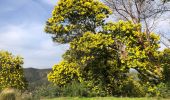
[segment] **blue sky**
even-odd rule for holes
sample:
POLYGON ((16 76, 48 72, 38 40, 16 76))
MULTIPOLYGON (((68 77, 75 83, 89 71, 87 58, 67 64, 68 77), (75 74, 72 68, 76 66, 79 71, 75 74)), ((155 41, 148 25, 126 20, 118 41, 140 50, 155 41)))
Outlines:
MULTIPOLYGON (((45 33, 44 30, 45 23, 47 19, 51 16, 51 13, 53 9, 56 4, 57 0, 0 0, 0 50, 6 50, 11 52, 15 55, 19 55, 23 57, 24 59, 24 67, 45 68, 50 68, 55 64, 62 60, 61 55, 68 49, 68 45, 60 45, 52 42, 51 36, 45 33)), ((162 21, 158 26, 159 27, 156 31, 158 32, 164 30, 165 33, 168 33, 170 30, 169 25, 167 19, 166 21, 162 21)))
POLYGON ((44 32, 44 28, 46 20, 51 16, 51 12, 53 8, 57 1, 55 0, 0 0, 0 50, 6 50, 11 52, 15 55, 19 55, 23 57, 24 59, 24 67, 47 68, 51 68, 54 64, 58 63, 61 59, 62 54, 67 50, 68 46, 66 45, 59 45, 55 43, 53 43, 51 38, 50 35, 49 35, 44 32))

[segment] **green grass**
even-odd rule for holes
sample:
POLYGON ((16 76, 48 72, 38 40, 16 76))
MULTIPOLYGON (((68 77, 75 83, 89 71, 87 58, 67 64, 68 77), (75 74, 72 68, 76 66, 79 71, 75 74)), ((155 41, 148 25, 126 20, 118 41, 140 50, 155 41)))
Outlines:
POLYGON ((44 100, 170 100, 170 99, 162 99, 158 98, 160 99, 156 98, 146 98, 148 97, 144 98, 122 98, 108 97, 98 97, 90 98, 86 98, 72 97, 58 97, 60 98, 48 99, 41 99, 44 100))

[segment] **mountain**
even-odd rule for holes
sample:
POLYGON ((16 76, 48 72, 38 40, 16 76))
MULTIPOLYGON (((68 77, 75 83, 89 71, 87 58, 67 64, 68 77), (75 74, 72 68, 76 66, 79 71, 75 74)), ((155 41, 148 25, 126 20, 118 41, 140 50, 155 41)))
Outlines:
POLYGON ((49 84, 48 80, 47 79, 47 74, 52 70, 50 69, 42 69, 30 68, 26 68, 24 69, 24 73, 26 80, 27 80, 29 85, 28 84, 28 89, 32 91, 33 90, 40 86, 47 84, 49 84))

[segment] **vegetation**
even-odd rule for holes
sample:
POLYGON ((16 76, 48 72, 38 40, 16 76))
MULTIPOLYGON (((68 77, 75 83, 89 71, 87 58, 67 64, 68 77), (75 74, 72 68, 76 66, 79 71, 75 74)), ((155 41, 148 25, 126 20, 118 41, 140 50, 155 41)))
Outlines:
MULTIPOLYGON (((161 53, 162 52, 158 51, 159 47, 159 36, 154 33, 141 32, 142 27, 140 23, 136 24, 130 21, 106 22, 105 20, 111 13, 110 9, 106 6, 100 2, 96 0, 68 0, 66 1, 60 0, 58 4, 53 11, 52 17, 48 20, 45 29, 47 33, 53 34, 53 39, 57 41, 54 42, 63 43, 69 43, 70 47, 63 56, 63 61, 56 65, 54 65, 52 71, 48 75, 48 80, 54 84, 63 88, 64 88, 75 82, 84 86, 86 90, 86 96, 138 96, 136 97, 145 96, 163 96, 159 88, 166 87, 165 83, 161 83, 164 78, 162 71, 162 64, 163 64, 160 60, 161 53), (131 68, 137 72, 136 78, 130 75, 131 68), (73 28, 67 28, 71 26, 76 26, 73 28), (98 19, 99 14, 101 18, 98 19), (78 20, 74 20, 78 18, 78 20)), ((82 96, 78 94, 77 96, 82 96)))
POLYGON ((52 17, 48 19, 47 23, 46 24, 45 31, 53 35, 53 39, 55 42, 62 43, 67 43, 71 41, 76 37, 81 37, 84 33, 85 32, 89 31, 94 32, 96 32, 97 28, 98 28, 103 25, 104 21, 105 18, 108 17, 111 12, 107 6, 96 0, 59 0, 58 5, 57 7, 56 5, 52 13, 52 17))
POLYGON ((169 75, 170 69, 170 62, 169 64, 170 60, 170 49, 164 49, 164 51, 163 51, 161 56, 160 59, 162 63, 163 68, 164 82, 169 83, 170 83, 170 73, 169 75))
POLYGON ((13 88, 21 90, 25 90, 27 86, 27 83, 24 76, 22 65, 23 65, 23 61, 21 57, 17 56, 14 56, 10 53, 6 51, 0 51, 0 90, 6 88, 13 88))
POLYGON ((125 98, 127 97, 123 98, 109 97, 100 97, 88 98, 74 97, 60 97, 60 98, 46 99, 44 100, 168 100, 168 99, 154 98, 146 98, 148 97, 144 98, 127 98, 129 97, 125 98))
MULTIPOLYGON (((160 20, 164 19, 168 21, 169 18, 164 18, 166 15, 170 10, 169 0, 103 0, 104 3, 109 6, 112 11, 113 11, 114 19, 129 21, 131 21, 135 24, 141 23, 142 26, 141 31, 145 31, 147 35, 148 40, 150 39, 149 34, 153 31, 158 29, 157 26, 161 22, 160 20)), ((159 41, 169 48, 170 41, 169 40, 168 35, 167 37, 165 33, 163 33, 163 30, 159 29, 160 33, 161 36, 165 38, 161 38, 161 41, 159 41)))
POLYGON ((1 94, 0 95, 0 100, 16 100, 15 93, 13 89, 8 89, 10 88, 3 90, 1 94))
POLYGON ((22 93, 20 93, 22 92, 15 89, 9 88, 7 88, 3 90, 0 94, 0 100, 36 100, 38 99, 33 99, 31 95, 30 94, 22 93))
POLYGON ((59 0, 58 4, 54 8, 51 18, 48 19, 45 28, 45 32, 52 35, 53 41, 61 44, 66 43, 70 45, 68 50, 64 53, 62 61, 54 65, 52 69, 45 69, 43 70, 30 68, 23 70, 22 66, 23 64, 23 57, 15 56, 8 52, 4 51, 0 51, 0 99, 5 100, 10 99, 15 100, 39 100, 42 98, 56 98, 54 100, 73 100, 104 100, 102 99, 111 100, 133 100, 133 98, 125 98, 128 97, 135 97, 134 100, 149 100, 153 99, 153 100, 170 97, 170 56, 170 49, 166 49, 162 51, 159 51, 160 45, 160 37, 156 33, 150 32, 147 21, 145 24, 145 28, 141 23, 142 21, 146 21, 153 16, 156 16, 160 13, 166 12, 165 9, 159 9, 164 12, 155 12, 155 6, 151 6, 151 3, 155 0, 137 0, 129 1, 128 9, 126 9, 125 1, 115 0, 104 0, 108 3, 113 2, 109 7, 98 0, 59 0), (124 17, 127 21, 120 20, 117 22, 108 21, 108 18, 115 12, 124 17), (133 15, 132 6, 137 7, 135 12, 133 15), (124 13, 120 12, 120 10, 124 9, 124 13), (119 99, 115 97, 124 97, 119 99), (146 11, 149 9, 151 13, 146 11), (118 8, 123 6, 123 9, 118 8), (146 31, 142 30, 146 28, 146 31), (144 98, 138 98, 140 97, 146 97, 144 98))

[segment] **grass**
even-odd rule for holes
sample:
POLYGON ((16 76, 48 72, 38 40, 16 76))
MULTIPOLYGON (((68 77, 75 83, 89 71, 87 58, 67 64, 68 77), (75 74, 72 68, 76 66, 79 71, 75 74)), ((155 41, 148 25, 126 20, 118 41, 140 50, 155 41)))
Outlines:
POLYGON ((58 97, 60 98, 46 99, 41 99, 44 100, 170 100, 170 99, 166 99, 156 98, 146 98, 148 97, 142 98, 123 98, 109 97, 101 97, 87 98, 73 97, 58 97))

